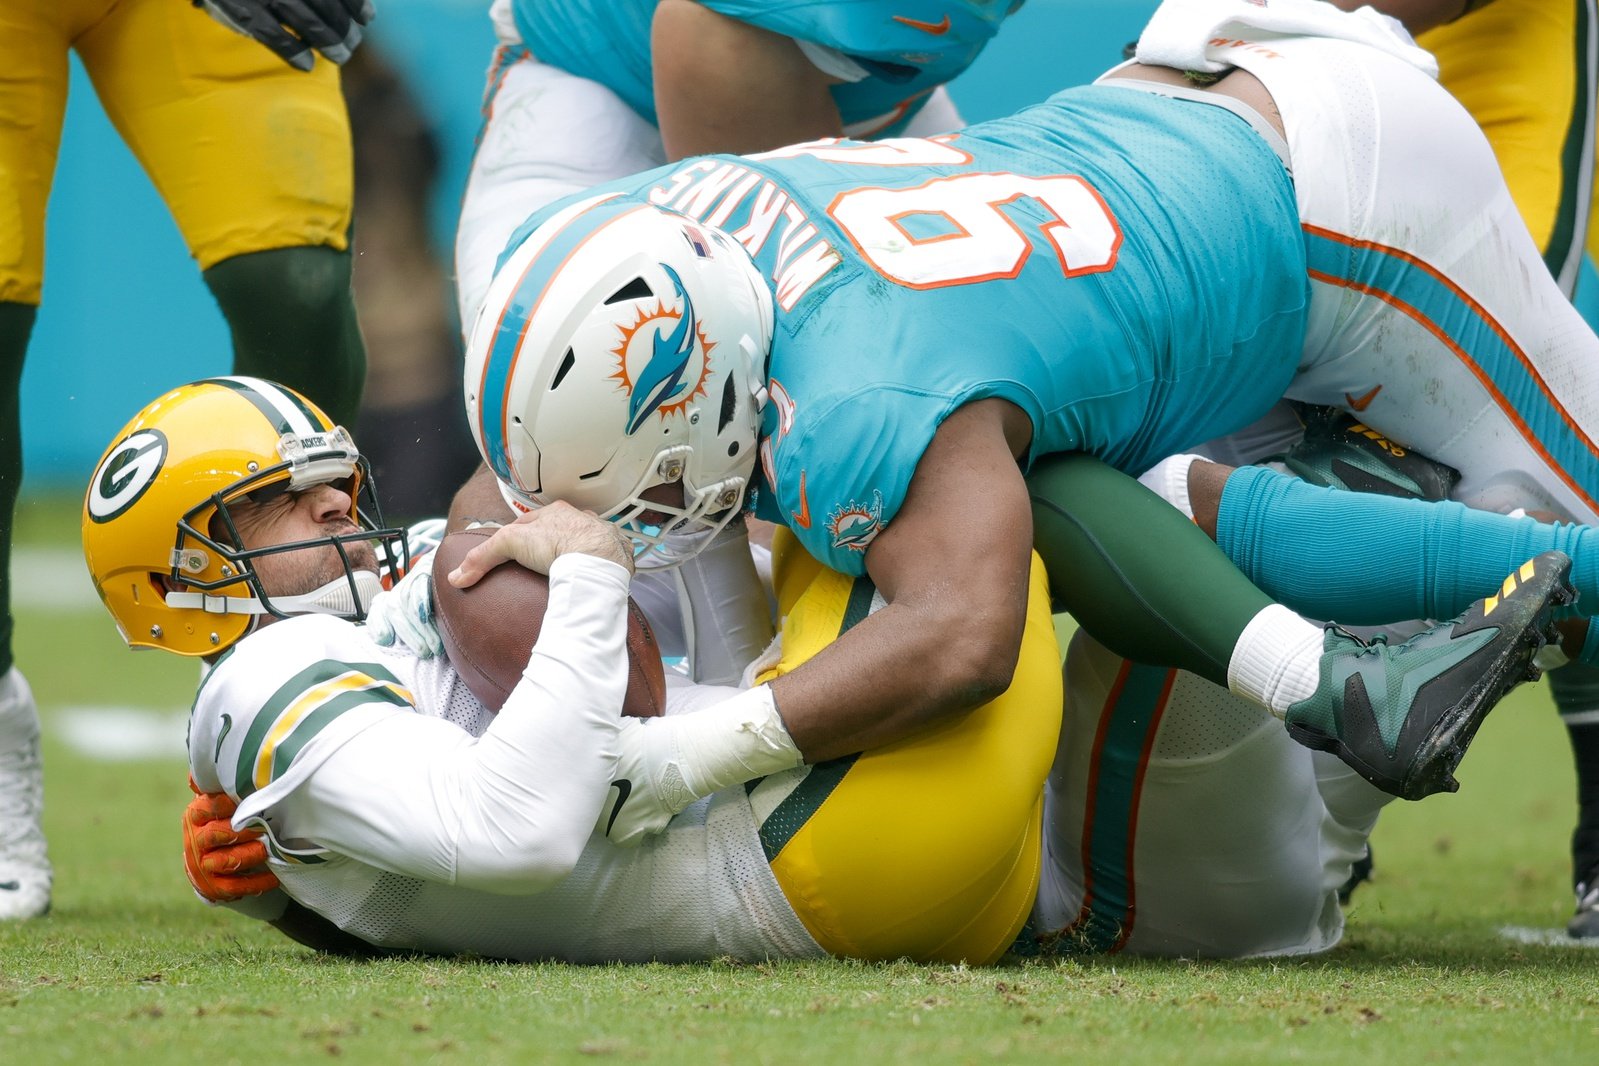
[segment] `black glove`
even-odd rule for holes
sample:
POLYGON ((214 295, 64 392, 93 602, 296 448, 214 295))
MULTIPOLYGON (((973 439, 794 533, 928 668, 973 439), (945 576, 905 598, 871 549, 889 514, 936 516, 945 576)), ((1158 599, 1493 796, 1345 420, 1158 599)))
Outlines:
POLYGON ((309 71, 314 63, 313 49, 335 64, 344 64, 362 40, 363 30, 375 15, 372 0, 193 0, 194 6, 202 8, 215 19, 232 30, 255 39, 298 70, 309 71))

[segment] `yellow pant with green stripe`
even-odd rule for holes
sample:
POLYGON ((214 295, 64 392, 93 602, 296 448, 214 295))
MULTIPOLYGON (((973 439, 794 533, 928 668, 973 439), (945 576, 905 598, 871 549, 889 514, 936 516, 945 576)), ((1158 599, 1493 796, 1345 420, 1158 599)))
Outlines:
POLYGON ((352 158, 347 116, 335 66, 320 60, 310 74, 293 70, 260 44, 226 29, 184 0, 6 0, 0 7, 0 277, 0 302, 38 303, 42 280, 45 208, 59 147, 69 79, 68 52, 76 49, 107 114, 166 202, 202 270, 241 253, 315 245, 344 250, 351 218, 352 158))
MULTIPOLYGON (((822 947, 836 955, 857 958, 989 963, 1001 956, 1017 936, 1033 904, 1039 882, 1042 790, 1058 739, 1062 709, 1060 662, 1042 564, 1034 557, 1023 648, 1013 683, 1004 695, 963 717, 885 748, 812 767, 804 781, 763 820, 761 834, 775 875, 801 921, 822 947)), ((868 613, 874 590, 867 578, 852 579, 823 567, 804 553, 785 530, 774 547, 774 574, 783 626, 783 659, 763 680, 770 680, 809 658, 868 613)))
POLYGON ((1594 194, 1593 171, 1595 116, 1596 45, 1589 39, 1596 25, 1597 0, 1497 0, 1468 16, 1422 35, 1418 41, 1439 59, 1441 83, 1466 107, 1486 133, 1524 221, 1544 254, 1547 265, 1569 295, 1575 282, 1585 242, 1589 242, 1589 219, 1594 194))

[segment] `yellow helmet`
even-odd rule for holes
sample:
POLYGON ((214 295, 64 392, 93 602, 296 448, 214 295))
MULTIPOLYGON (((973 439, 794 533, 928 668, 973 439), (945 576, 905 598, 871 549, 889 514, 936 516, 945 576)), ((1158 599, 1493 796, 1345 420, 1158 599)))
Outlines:
POLYGON ((375 541, 389 580, 406 565, 403 530, 383 528, 367 466, 348 434, 305 398, 287 388, 256 378, 223 376, 178 387, 145 407, 116 437, 99 462, 86 494, 81 524, 85 558, 99 594, 130 646, 160 648, 184 655, 210 655, 231 646, 249 632, 259 616, 329 612, 359 621, 380 585, 379 575, 354 568, 343 544, 356 540, 375 541), (338 481, 348 482, 352 519, 359 531, 245 550, 229 510, 230 504, 338 481), (250 560, 261 555, 334 545, 344 563, 345 576, 307 595, 271 598, 262 587, 250 560))

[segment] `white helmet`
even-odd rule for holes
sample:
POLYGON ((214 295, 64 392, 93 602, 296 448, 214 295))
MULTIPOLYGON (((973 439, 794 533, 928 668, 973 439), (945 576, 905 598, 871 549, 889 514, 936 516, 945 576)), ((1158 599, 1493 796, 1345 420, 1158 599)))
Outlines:
POLYGON ((739 510, 755 461, 773 319, 771 292, 744 248, 724 233, 674 212, 610 194, 581 200, 545 219, 536 216, 512 237, 469 336, 463 388, 469 422, 479 450, 512 506, 527 509, 560 499, 621 523, 635 540, 640 568, 673 566, 691 557, 739 510), (680 482, 682 501, 645 501, 646 490, 680 482))

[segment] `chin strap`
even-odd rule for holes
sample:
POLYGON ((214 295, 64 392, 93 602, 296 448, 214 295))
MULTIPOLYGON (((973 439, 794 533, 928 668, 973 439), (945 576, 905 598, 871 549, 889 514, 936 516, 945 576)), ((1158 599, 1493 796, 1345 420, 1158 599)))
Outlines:
POLYGON ((356 597, 352 598, 350 579, 342 578, 336 579, 307 594, 272 598, 272 611, 255 597, 236 597, 187 591, 166 593, 165 602, 170 608, 197 609, 214 614, 256 615, 277 614, 287 615, 308 614, 326 614, 349 618, 364 618, 375 596, 382 591, 381 580, 375 572, 360 570, 353 573, 356 597))

